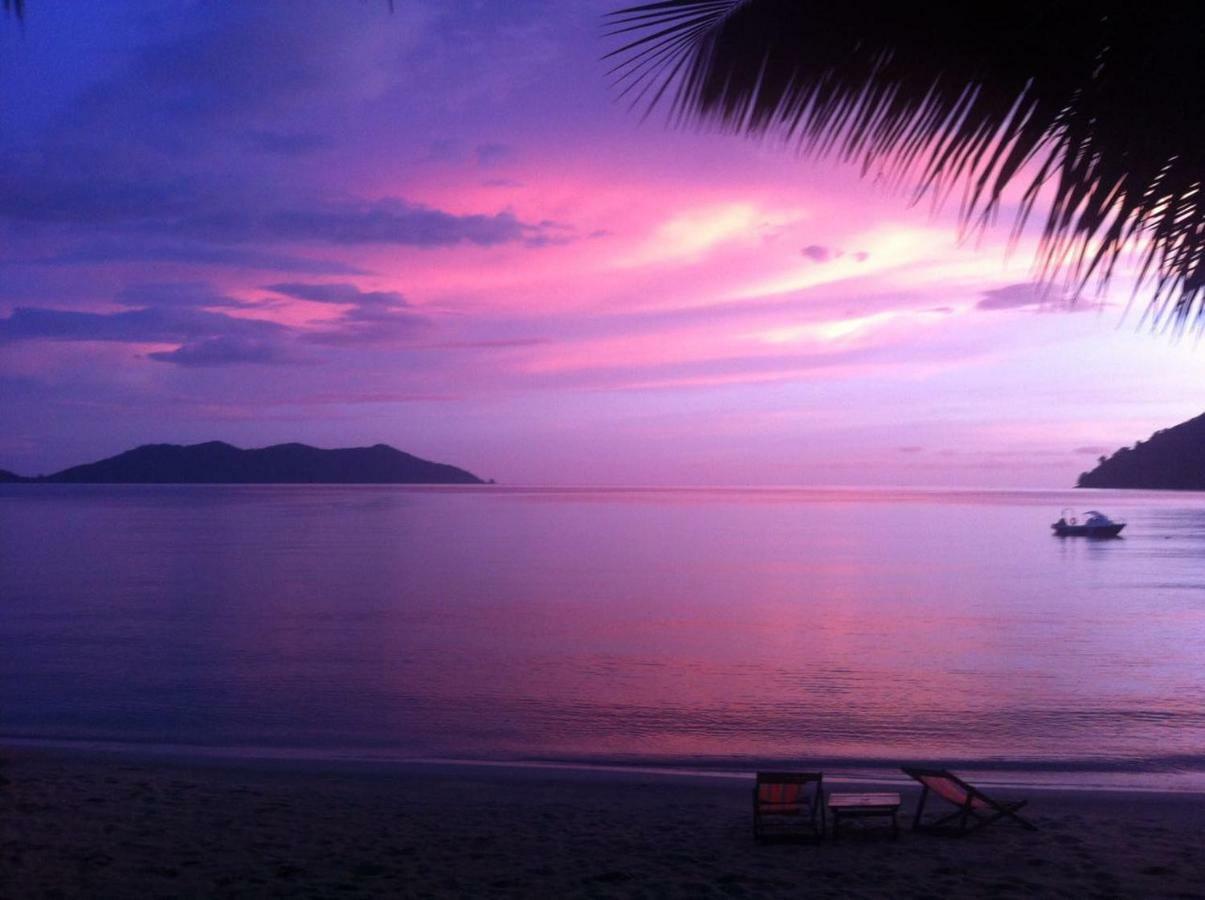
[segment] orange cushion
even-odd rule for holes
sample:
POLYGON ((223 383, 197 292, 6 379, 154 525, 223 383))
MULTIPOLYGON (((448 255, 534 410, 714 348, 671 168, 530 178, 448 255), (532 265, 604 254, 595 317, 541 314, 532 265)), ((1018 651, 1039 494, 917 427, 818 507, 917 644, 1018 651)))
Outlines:
POLYGON ((796 783, 758 783, 757 788, 758 803, 798 804, 804 802, 804 789, 805 785, 796 783))

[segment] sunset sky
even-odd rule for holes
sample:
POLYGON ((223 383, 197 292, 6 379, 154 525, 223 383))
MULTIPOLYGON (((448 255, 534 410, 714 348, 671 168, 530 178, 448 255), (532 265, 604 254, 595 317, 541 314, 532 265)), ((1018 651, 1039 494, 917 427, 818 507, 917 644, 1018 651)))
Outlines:
POLYGON ((600 14, 615 3, 493 2, 298 2, 128 2, 60 4, 30 0, 25 27, 0 18, 0 467, 34 475, 152 442, 229 441, 244 447, 296 440, 327 447, 385 443, 513 484, 845 484, 1067 486, 1101 454, 1202 412, 1203 351, 1194 340, 1147 334, 1122 277, 1106 301, 1066 304, 1033 286, 1031 243, 1007 255, 1007 221, 978 240, 959 244, 955 220, 836 163, 801 160, 789 147, 669 127, 661 113, 643 120, 608 88, 600 14))

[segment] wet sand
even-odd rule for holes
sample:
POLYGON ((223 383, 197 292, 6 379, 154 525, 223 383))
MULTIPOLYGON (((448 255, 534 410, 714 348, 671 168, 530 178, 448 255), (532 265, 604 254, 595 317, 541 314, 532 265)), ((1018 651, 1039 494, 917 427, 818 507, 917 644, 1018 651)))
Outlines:
MULTIPOLYGON (((1205 795, 1028 790, 1036 834, 1005 823, 960 840, 903 832, 898 840, 873 829, 816 845, 755 845, 750 836, 750 781, 654 774, 416 764, 407 766, 183 760, 22 749, 0 750, 7 760, 0 789, 0 895, 5 898, 155 896, 355 896, 815 897, 1205 897, 1205 795)), ((904 790, 905 811, 913 807, 917 794, 904 790)))

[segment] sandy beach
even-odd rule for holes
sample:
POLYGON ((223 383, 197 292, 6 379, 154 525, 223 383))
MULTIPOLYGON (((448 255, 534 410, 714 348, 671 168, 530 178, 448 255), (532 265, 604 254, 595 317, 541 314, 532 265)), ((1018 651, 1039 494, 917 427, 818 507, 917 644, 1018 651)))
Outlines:
MULTIPOLYGON (((98 896, 403 896, 770 897, 774 896, 879 897, 1050 896, 1071 897, 1204 897, 1205 884, 1205 798, 1198 795, 1050 790, 1028 791, 1036 834, 1006 824, 960 840, 903 832, 898 840, 870 830, 817 845, 755 845, 749 836, 749 782, 737 779, 609 771, 415 764, 403 766, 164 759, 19 748, 7 751, 0 804, 0 896, 15 898, 98 896)), ((916 792, 904 791, 905 811, 915 803, 916 792)))

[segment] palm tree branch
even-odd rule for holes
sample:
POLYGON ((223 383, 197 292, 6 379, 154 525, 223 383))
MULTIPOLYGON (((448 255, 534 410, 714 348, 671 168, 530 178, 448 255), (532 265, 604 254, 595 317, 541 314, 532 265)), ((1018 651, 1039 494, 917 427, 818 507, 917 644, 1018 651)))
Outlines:
POLYGON ((1037 263, 1045 277, 1061 272, 1077 287, 1109 281, 1126 252, 1136 254, 1138 282, 1152 287, 1151 302, 1177 323, 1199 319, 1205 306, 1205 212, 1201 184, 1205 160, 1205 6, 1133 4, 1130 0, 1015 0, 1010 4, 944 5, 934 10, 868 0, 821 3, 810 0, 667 0, 616 10, 606 21, 624 43, 609 54, 622 87, 655 107, 670 98, 670 117, 760 136, 781 135, 812 156, 832 155, 897 184, 914 183, 914 201, 928 195, 939 203, 961 186, 959 216, 965 227, 987 227, 1014 186, 1020 192, 1009 242, 1017 240, 1030 217, 1043 207, 1037 263))

